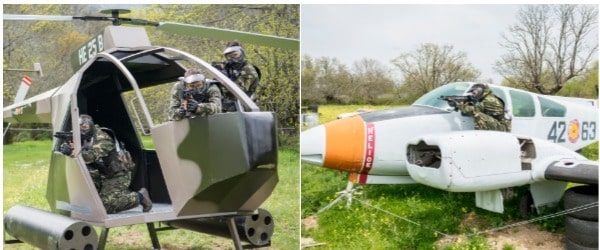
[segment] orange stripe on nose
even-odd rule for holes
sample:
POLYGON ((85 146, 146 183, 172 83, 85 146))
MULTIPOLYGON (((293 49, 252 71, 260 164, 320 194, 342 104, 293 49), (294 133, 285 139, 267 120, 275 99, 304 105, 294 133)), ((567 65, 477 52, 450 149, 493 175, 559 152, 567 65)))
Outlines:
POLYGON ((365 124, 361 117, 357 115, 351 117, 338 120, 325 124, 326 133, 326 151, 323 166, 329 168, 356 173, 360 171, 363 164, 363 160, 365 149, 365 124))

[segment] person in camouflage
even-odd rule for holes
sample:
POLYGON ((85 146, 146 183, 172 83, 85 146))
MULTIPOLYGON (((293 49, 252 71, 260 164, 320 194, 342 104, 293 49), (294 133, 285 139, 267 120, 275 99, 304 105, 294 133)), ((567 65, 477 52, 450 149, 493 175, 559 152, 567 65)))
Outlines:
POLYGON ((169 121, 178 120, 185 118, 192 118, 198 116, 203 116, 221 113, 222 109, 222 97, 221 90, 217 84, 206 80, 204 76, 195 69, 190 69, 185 72, 184 77, 181 77, 179 82, 174 85, 171 91, 171 99, 169 108, 168 119, 169 121))
MULTIPOLYGON (((252 100, 256 100, 254 95, 256 92, 260 84, 260 74, 258 68, 248 62, 243 48, 239 42, 235 41, 227 42, 226 49, 222 52, 226 60, 224 63, 213 65, 240 87, 252 100)), ((227 112, 235 111, 235 106, 230 104, 237 100, 232 93, 228 91, 224 91, 224 111, 229 111, 227 112)))
POLYGON ((487 85, 478 83, 473 85, 469 91, 477 102, 472 105, 465 103, 458 103, 457 107, 463 114, 473 116, 474 118, 474 126, 476 130, 492 130, 510 132, 511 130, 511 120, 505 117, 505 108, 504 103, 502 100, 492 93, 491 89, 487 85))
MULTIPOLYGON (((131 180, 131 168, 122 166, 123 161, 119 161, 114 142, 112 137, 101 129, 98 125, 95 125, 91 116, 83 114, 79 117, 82 145, 82 149, 81 154, 88 168, 91 177, 102 201, 107 213, 111 214, 126 210, 142 205, 143 212, 151 211, 152 205, 149 194, 146 188, 142 188, 137 192, 130 191, 129 187, 131 180)), ((126 164, 133 164, 133 162, 125 163, 126 164)), ((75 156, 72 152, 71 156, 75 156)))

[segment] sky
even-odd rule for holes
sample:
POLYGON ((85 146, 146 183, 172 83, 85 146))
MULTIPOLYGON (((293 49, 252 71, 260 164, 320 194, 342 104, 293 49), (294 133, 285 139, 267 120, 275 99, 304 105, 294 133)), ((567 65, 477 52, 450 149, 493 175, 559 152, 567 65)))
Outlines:
POLYGON ((493 70, 494 64, 506 51, 499 44, 502 32, 506 33, 510 25, 518 24, 516 17, 520 5, 474 5, 462 4, 444 5, 438 4, 432 5, 402 4, 392 5, 301 5, 301 53, 309 55, 313 58, 324 57, 335 57, 351 69, 355 62, 365 58, 375 60, 394 68, 390 61, 404 53, 414 52, 421 44, 432 43, 440 46, 447 45, 453 46, 453 53, 465 52, 468 62, 481 72, 481 79, 492 79, 494 83, 499 84, 503 78, 493 70))

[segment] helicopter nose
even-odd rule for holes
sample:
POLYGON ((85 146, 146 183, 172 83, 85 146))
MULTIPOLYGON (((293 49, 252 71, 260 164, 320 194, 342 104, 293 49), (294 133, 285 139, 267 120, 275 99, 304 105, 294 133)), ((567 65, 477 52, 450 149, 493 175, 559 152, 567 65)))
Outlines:
POLYGON ((350 117, 333 121, 326 124, 317 126, 305 131, 301 135, 301 158, 303 162, 352 173, 358 173, 363 168, 366 144, 365 145, 366 131, 365 124, 361 117, 357 115, 350 117))

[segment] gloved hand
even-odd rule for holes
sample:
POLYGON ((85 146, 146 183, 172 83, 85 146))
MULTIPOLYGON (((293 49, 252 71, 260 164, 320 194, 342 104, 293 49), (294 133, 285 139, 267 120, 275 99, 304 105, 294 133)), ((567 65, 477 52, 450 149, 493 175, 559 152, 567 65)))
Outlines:
POLYGON ((190 114, 195 114, 197 112, 198 106, 198 102, 194 100, 189 100, 187 106, 187 112, 192 113, 190 114))
POLYGON ((70 156, 72 152, 72 148, 70 147, 69 143, 65 142, 61 144, 59 148, 59 152, 65 155, 70 156))
POLYGON ((181 116, 185 116, 186 114, 186 109, 185 109, 182 107, 180 107, 177 111, 177 113, 181 116))

